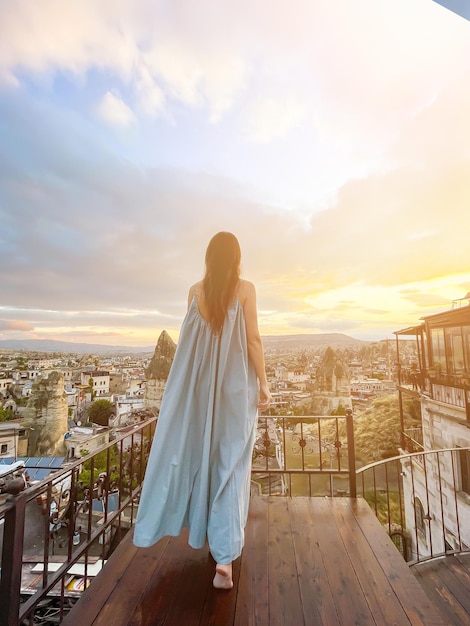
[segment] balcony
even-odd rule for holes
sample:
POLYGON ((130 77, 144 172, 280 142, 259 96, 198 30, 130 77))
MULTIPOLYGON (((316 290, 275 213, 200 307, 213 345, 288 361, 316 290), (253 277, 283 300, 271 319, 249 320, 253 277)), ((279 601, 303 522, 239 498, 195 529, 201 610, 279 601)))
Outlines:
MULTIPOLYGON (((460 559, 461 571, 452 560, 454 576, 461 584, 454 593, 452 607, 440 606, 427 595, 425 582, 421 585, 392 540, 397 507, 388 506, 397 490, 403 499, 402 518, 406 518, 403 482, 403 465, 369 467, 356 475, 352 416, 339 417, 260 418, 252 472, 253 491, 243 553, 234 566, 234 591, 222 592, 212 589, 213 563, 207 549, 189 549, 184 532, 179 538, 165 538, 147 550, 134 548, 129 530, 134 520, 155 420, 150 420, 82 460, 73 463, 46 480, 10 497, 0 506, 2 541, 2 567, 0 585, 0 623, 9 626, 32 624, 100 625, 203 624, 372 624, 468 624, 470 606, 462 605, 462 584, 469 592, 470 568, 464 543, 426 556, 424 566, 445 560, 449 571, 449 559, 460 559)), ((417 456, 408 472, 418 477, 417 456)))

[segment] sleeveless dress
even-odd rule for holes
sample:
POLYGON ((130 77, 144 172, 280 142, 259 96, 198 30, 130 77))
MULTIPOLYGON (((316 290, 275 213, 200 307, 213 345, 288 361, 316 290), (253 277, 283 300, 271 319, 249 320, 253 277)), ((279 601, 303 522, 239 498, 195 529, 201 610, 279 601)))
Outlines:
POLYGON ((251 462, 255 436, 257 413, 257 380, 253 365, 249 362, 243 308, 237 298, 230 306, 221 332, 214 336, 208 322, 201 316, 194 296, 183 322, 177 347, 165 390, 143 485, 134 532, 134 544, 139 547, 149 547, 165 535, 178 536, 184 527, 189 527, 189 545, 195 548, 203 547, 207 538, 210 550, 217 563, 226 564, 237 558, 242 552, 249 503, 251 462))

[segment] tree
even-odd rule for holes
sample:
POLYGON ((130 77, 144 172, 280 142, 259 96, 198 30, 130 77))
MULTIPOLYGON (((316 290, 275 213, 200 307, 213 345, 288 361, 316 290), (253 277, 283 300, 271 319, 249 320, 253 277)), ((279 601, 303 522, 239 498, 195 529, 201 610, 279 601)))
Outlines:
POLYGON ((92 377, 90 377, 88 387, 89 385, 91 401, 93 401, 95 395, 94 388, 94 382, 92 377))
POLYGON ((109 419, 114 412, 114 408, 113 404, 109 401, 105 399, 101 399, 93 402, 88 411, 89 416, 89 420, 94 423, 105 426, 109 426, 109 419))
POLYGON ((10 417, 10 413, 5 409, 1 406, 0 407, 0 422, 2 422, 7 421, 10 417))

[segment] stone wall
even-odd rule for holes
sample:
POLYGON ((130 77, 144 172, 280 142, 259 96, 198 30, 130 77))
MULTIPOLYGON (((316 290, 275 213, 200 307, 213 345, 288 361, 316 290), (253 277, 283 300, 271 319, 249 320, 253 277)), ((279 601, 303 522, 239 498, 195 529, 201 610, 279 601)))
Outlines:
POLYGON ((149 379, 146 384, 144 400, 144 407, 147 409, 155 409, 160 410, 161 402, 166 383, 166 380, 149 379))

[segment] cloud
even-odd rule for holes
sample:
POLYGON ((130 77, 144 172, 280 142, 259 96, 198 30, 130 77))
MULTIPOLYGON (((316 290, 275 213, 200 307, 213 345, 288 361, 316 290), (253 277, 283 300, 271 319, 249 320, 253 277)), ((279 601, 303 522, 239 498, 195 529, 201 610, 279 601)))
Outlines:
POLYGON ((407 162, 420 137, 432 133, 433 112, 464 130, 468 122, 462 113, 470 103, 467 95, 454 85, 444 103, 438 98, 430 109, 422 112, 394 148, 393 158, 400 166, 342 186, 333 205, 312 217, 307 229, 303 217, 249 198, 245 186, 224 177, 167 168, 142 168, 109 153, 108 144, 90 140, 91 128, 79 125, 68 115, 20 101, 14 96, 5 99, 1 113, 9 130, 0 150, 0 183, 7 203, 0 210, 3 227, 1 248, 6 251, 0 271, 3 301, 15 307, 33 307, 51 311, 103 311, 106 315, 88 321, 77 317, 52 321, 55 328, 78 324, 125 327, 178 327, 185 309, 187 287, 202 277, 204 247, 217 229, 235 231, 242 245, 244 275, 257 283, 262 308, 276 312, 263 318, 264 328, 278 316, 292 327, 295 313, 305 309, 314 329, 334 307, 337 320, 361 316, 361 309, 382 309, 383 287, 391 289, 384 308, 391 311, 397 303, 396 285, 429 280, 436 275, 461 274, 461 250, 465 249, 470 217, 466 208, 470 199, 465 176, 468 159, 464 143, 453 143, 453 135, 446 126, 437 151, 428 146, 426 168, 407 162), (436 235, 411 240, 408 233, 421 232, 431 218, 436 235), (138 310, 134 319, 113 312, 138 310), (9 145, 17 146, 17 160, 9 158, 9 145), (331 293, 331 299, 322 304, 316 296, 331 293), (312 310, 319 313, 312 322, 312 310))
POLYGON ((16 332, 20 331, 21 332, 28 332, 34 330, 34 326, 24 321, 18 320, 0 320, 0 331, 5 332, 10 332, 8 331, 16 332))
POLYGON ((272 98, 262 97, 252 104, 248 113, 247 130, 248 135, 255 141, 264 142, 268 142, 275 138, 279 138, 283 136, 293 129, 299 126, 305 115, 305 107, 301 100, 293 97, 285 97, 277 100, 272 98))
POLYGON ((165 98, 165 94, 155 81, 147 67, 141 66, 138 70, 135 84, 138 97, 139 105, 142 110, 145 114, 153 116, 158 114, 164 110, 165 98))
POLYGON ((343 0, 274 4, 268 0, 219 3, 208 0, 182 5, 156 1, 104 0, 17 2, 5 4, 0 25, 0 184, 2 193, 0 238, 2 301, 11 306, 12 321, 19 309, 27 322, 49 331, 72 332, 74 324, 87 332, 178 327, 185 309, 187 287, 202 276, 204 248, 216 230, 233 230, 242 242, 244 275, 257 283, 263 328, 377 328, 419 314, 418 306, 440 306, 463 291, 462 257, 470 225, 468 176, 470 123, 470 41, 467 23, 441 11, 430 0, 358 3, 343 0), (132 132, 116 133, 116 127, 132 127, 132 132))
POLYGON ((253 122, 261 137, 269 137, 275 131, 272 122, 260 127, 257 99, 268 105, 267 115, 280 114, 280 126, 290 128, 307 109, 314 123, 335 141, 347 145, 352 142, 366 150, 380 139, 391 137, 399 125, 408 119, 409 111, 425 106, 459 70, 455 59, 470 59, 470 45, 465 20, 453 20, 451 12, 443 12, 427 0, 417 2, 376 0, 358 5, 345 0, 327 0, 311 3, 301 1, 273 6, 269 0, 260 0, 254 5, 246 0, 228 1, 222 6, 212 0, 204 0, 175 9, 162 0, 121 0, 117 5, 109 0, 97 3, 93 0, 70 1, 46 0, 36 3, 17 0, 3 6, 0 30, 0 74, 21 80, 26 71, 40 77, 63 72, 82 77, 95 70, 131 89, 140 109, 149 114, 161 114, 169 99, 193 107, 206 109, 212 122, 218 122, 226 113, 245 102, 253 109, 253 122), (254 101, 246 100, 249 88, 259 87, 254 101), (273 91, 284 98, 273 97, 273 91))
POLYGON ((106 122, 120 126, 127 126, 136 120, 134 113, 126 103, 117 95, 108 91, 104 96, 100 102, 97 109, 99 114, 106 122))

